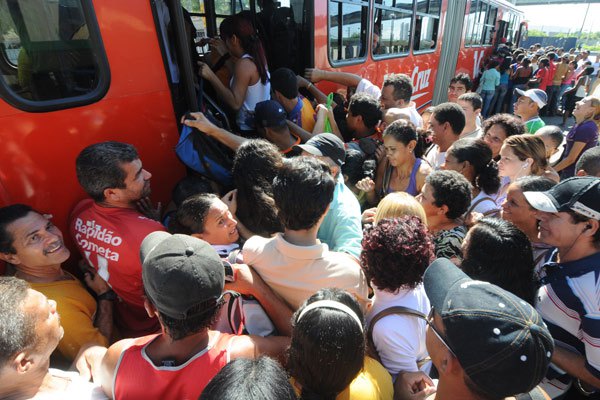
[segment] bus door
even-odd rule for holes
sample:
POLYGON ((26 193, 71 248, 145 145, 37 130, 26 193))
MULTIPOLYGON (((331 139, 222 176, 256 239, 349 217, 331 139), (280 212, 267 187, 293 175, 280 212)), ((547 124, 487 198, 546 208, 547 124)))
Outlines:
MULTIPOLYGON (((281 1, 267 0, 180 0, 182 5, 190 14, 197 33, 197 42, 206 37, 217 37, 219 33, 219 25, 227 17, 241 12, 245 12, 256 28, 265 50, 270 72, 281 67, 287 67, 300 74, 307 67, 311 65, 311 58, 310 33, 312 1, 308 0, 285 0, 281 1)), ((205 55, 210 56, 208 46, 198 46, 198 51, 205 55)))
POLYGON ((507 40, 507 36, 509 23, 508 22, 503 20, 499 20, 498 23, 498 27, 495 38, 494 43, 494 45, 497 49, 497 46, 507 40))

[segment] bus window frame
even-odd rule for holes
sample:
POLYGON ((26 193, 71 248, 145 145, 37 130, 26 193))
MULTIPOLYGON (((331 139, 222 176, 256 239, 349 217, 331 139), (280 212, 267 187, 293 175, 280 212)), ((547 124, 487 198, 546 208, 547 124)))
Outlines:
POLYGON ((488 3, 488 7, 486 11, 486 17, 484 20, 482 36, 482 42, 486 41, 485 40, 489 31, 489 43, 482 43, 483 46, 494 46, 495 36, 497 32, 498 16, 500 10, 498 6, 493 3, 488 3), (494 12, 494 19, 492 24, 488 24, 489 17, 493 10, 494 12))
POLYGON ((372 26, 369 16, 372 12, 371 1, 359 0, 327 0, 327 60, 332 67, 340 67, 360 64, 364 63, 367 57, 372 44, 368 42, 372 39, 371 31, 371 26, 372 26), (352 4, 367 8, 366 29, 366 36, 365 43, 366 49, 364 56, 355 58, 340 60, 333 60, 331 56, 330 37, 331 23, 330 12, 330 4, 333 2, 340 4, 352 4))
MULTIPOLYGON (((410 22, 408 51, 400 53, 374 54, 373 53, 372 43, 373 31, 375 24, 376 13, 378 9, 385 9, 389 10, 396 9, 402 10, 404 9, 378 5, 374 2, 372 4, 373 8, 372 13, 372 17, 370 21, 372 27, 370 32, 371 34, 368 38, 369 45, 370 49, 370 54, 374 61, 379 61, 398 58, 404 58, 410 56, 411 52, 413 48, 414 32, 415 24, 415 13, 416 1, 412 0, 411 15, 410 22)), ((381 41, 381 34, 380 39, 381 41)))
POLYGON ((92 0, 80 0, 81 4, 82 12, 88 27, 91 49, 96 58, 98 75, 98 81, 95 89, 83 95, 51 100, 29 100, 22 97, 12 91, 7 85, 5 79, 0 79, 0 97, 10 105, 18 109, 26 112, 35 113, 50 112, 79 107, 95 103, 103 99, 110 87, 111 79, 110 68, 104 45, 95 13, 92 0))
MULTIPOLYGON (((414 0, 413 3, 414 8, 413 17, 414 21, 413 26, 413 32, 411 44, 411 49, 413 54, 417 55, 436 52, 439 42, 439 37, 441 22, 441 14, 442 2, 440 5, 439 13, 437 16, 437 28, 435 45, 433 48, 424 50, 415 50, 414 47, 415 34, 414 33, 414 28, 416 28, 416 19, 418 15, 426 17, 434 17, 434 14, 423 13, 417 11, 418 0, 414 0)), ((433 0, 427 0, 430 2, 433 0)))
MULTIPOLYGON (((498 5, 488 1, 481 0, 471 0, 470 4, 475 1, 479 4, 485 4, 486 8, 484 14, 483 22, 481 24, 481 36, 477 43, 473 43, 467 44, 467 40, 469 33, 471 34, 470 38, 473 39, 473 33, 475 28, 478 24, 474 19, 472 25, 467 23, 467 29, 463 39, 464 41, 464 47, 473 48, 483 48, 492 47, 497 29, 496 26, 498 22, 498 17, 499 9, 498 5), (487 18, 490 11, 491 7, 496 7, 496 16, 494 22, 492 34, 490 39, 491 43, 487 44, 482 43, 485 38, 485 30, 487 26, 492 26, 486 24, 487 18)), ((473 9, 469 8, 469 15, 473 9)))

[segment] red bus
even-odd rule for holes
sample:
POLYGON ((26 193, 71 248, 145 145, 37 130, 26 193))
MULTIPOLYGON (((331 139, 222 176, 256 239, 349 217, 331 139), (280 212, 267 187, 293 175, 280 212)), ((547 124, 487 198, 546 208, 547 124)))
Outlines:
MULTIPOLYGON (((178 139, 178 118, 184 110, 197 107, 193 76, 196 67, 191 64, 183 8, 188 11, 199 37, 216 35, 219 23, 225 16, 245 10, 258 16, 266 0, 0 0, 0 206, 21 202, 54 215, 57 224, 65 233, 68 214, 77 201, 85 196, 76 181, 74 160, 83 147, 99 141, 114 140, 129 142, 137 147, 145 166, 153 175, 153 199, 165 203, 176 180, 185 174, 185 169, 173 151, 178 139)), ((275 6, 289 12, 296 55, 293 67, 299 72, 308 67, 356 72, 378 85, 388 73, 403 72, 412 76, 415 87, 414 99, 419 107, 444 100, 449 79, 459 70, 474 75, 480 62, 503 37, 516 43, 523 34, 522 14, 507 2, 496 0, 285 0, 275 6)), ((323 91, 346 90, 321 82, 323 91)), ((265 40, 277 41, 278 37, 269 37, 265 40)))

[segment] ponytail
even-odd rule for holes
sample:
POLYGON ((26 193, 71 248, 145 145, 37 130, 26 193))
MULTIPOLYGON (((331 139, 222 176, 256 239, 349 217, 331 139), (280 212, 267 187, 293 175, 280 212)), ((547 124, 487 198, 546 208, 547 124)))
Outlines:
POLYGON ((494 160, 490 160, 490 162, 486 165, 483 168, 478 174, 476 172, 475 186, 484 192, 488 194, 493 194, 497 193, 500 187, 501 182, 498 173, 498 168, 497 164, 494 160))
POLYGON ((229 38, 234 35, 237 36, 243 49, 251 58, 256 67, 260 77, 261 83, 265 85, 268 80, 267 63, 264 48, 256 30, 251 20, 244 16, 242 12, 233 16, 228 17, 220 24, 220 32, 222 36, 229 38))

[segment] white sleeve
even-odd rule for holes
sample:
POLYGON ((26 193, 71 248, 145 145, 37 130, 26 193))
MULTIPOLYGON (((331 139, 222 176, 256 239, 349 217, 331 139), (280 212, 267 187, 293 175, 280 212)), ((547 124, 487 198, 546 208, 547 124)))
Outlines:
POLYGON ((368 94, 372 96, 378 101, 381 95, 381 91, 380 88, 376 86, 371 82, 368 80, 363 78, 359 83, 357 86, 356 93, 364 93, 368 94))

